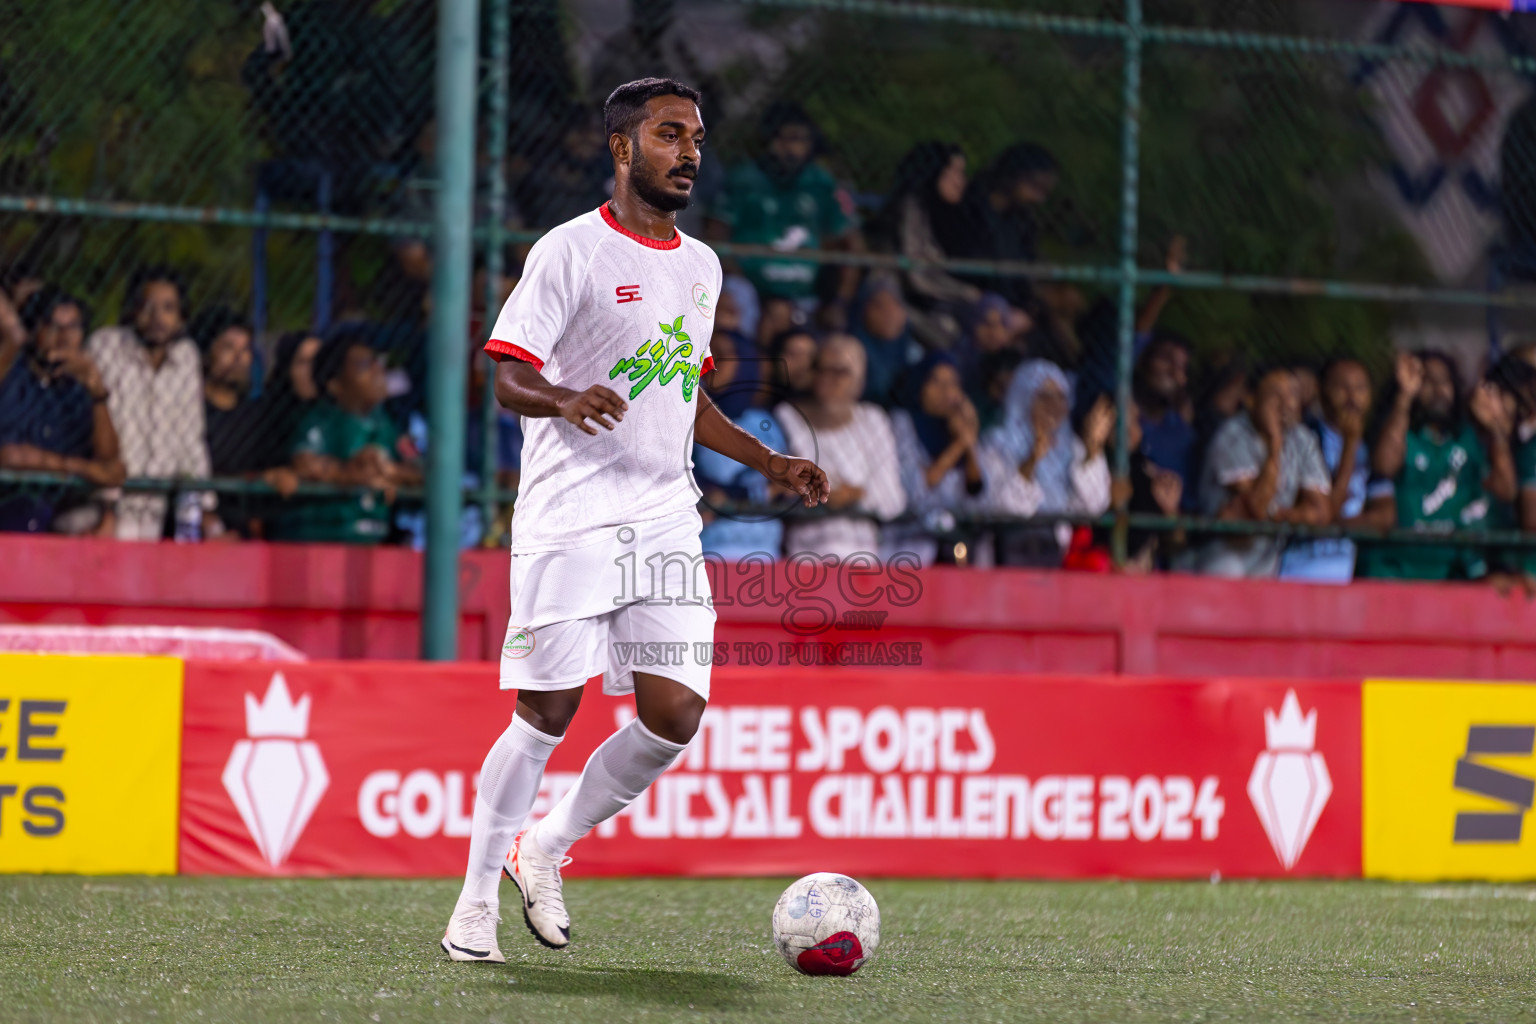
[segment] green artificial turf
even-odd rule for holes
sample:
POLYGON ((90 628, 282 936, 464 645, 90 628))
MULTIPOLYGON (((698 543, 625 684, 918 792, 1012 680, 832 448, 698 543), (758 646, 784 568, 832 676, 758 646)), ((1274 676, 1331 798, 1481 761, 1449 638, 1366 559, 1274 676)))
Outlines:
POLYGON ((786 880, 573 880, 566 886, 576 941, 563 953, 536 946, 511 902, 500 932, 507 965, 450 963, 436 945, 459 887, 452 881, 324 881, 0 876, 0 1020, 136 1021, 429 1020, 620 1024, 636 1020, 820 1022, 991 1021, 1536 1020, 1536 888, 1512 886, 1416 886, 1350 882, 1230 883, 1007 883, 868 880, 884 916, 883 940, 876 958, 852 979, 799 977, 775 953, 768 930, 771 907, 786 880))

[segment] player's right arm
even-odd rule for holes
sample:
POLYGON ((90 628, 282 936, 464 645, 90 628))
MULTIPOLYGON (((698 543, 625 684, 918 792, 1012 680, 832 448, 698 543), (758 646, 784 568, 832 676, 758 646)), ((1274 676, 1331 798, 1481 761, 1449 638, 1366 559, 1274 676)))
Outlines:
POLYGON ((531 363, 516 359, 504 359, 497 366, 495 385, 496 398, 501 406, 521 416, 533 418, 563 418, 590 435, 597 435, 597 429, 589 424, 589 420, 611 431, 623 417, 628 405, 620 396, 607 387, 595 384, 581 391, 550 384, 531 363))
POLYGON ((593 422, 611 431, 622 418, 628 404, 609 388, 597 384, 580 391, 550 383, 542 374, 545 363, 552 355, 585 293, 590 253, 574 243, 572 234, 557 229, 539 240, 530 251, 521 279, 504 305, 485 349, 498 362, 494 390, 500 406, 528 418, 563 418, 591 436, 598 434, 593 422))

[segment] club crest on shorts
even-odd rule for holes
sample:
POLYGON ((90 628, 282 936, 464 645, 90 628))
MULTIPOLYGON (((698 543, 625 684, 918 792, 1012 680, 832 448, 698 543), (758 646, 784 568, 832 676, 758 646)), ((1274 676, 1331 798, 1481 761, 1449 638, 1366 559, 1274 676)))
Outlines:
POLYGON ((535 644, 535 638, 532 630, 524 628, 520 629, 509 627, 503 647, 504 656, 515 659, 520 659, 526 657, 533 651, 535 644))

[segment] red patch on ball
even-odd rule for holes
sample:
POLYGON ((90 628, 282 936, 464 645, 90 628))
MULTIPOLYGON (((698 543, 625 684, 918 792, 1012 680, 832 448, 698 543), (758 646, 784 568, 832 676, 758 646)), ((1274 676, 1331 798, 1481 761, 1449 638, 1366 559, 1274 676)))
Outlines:
POLYGON ((801 952, 797 958, 797 965, 800 971, 808 975, 848 976, 855 972, 864 959, 861 943, 854 933, 845 931, 836 933, 817 945, 801 952))

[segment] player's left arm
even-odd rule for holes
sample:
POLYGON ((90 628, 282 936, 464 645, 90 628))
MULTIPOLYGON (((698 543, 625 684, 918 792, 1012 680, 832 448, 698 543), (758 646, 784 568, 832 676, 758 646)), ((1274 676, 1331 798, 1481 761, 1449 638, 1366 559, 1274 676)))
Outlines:
POLYGON ((826 503, 831 491, 825 472, 809 460, 778 453, 726 417, 701 388, 694 393, 697 403, 694 438, 698 444, 756 470, 770 481, 798 494, 807 508, 826 503))

